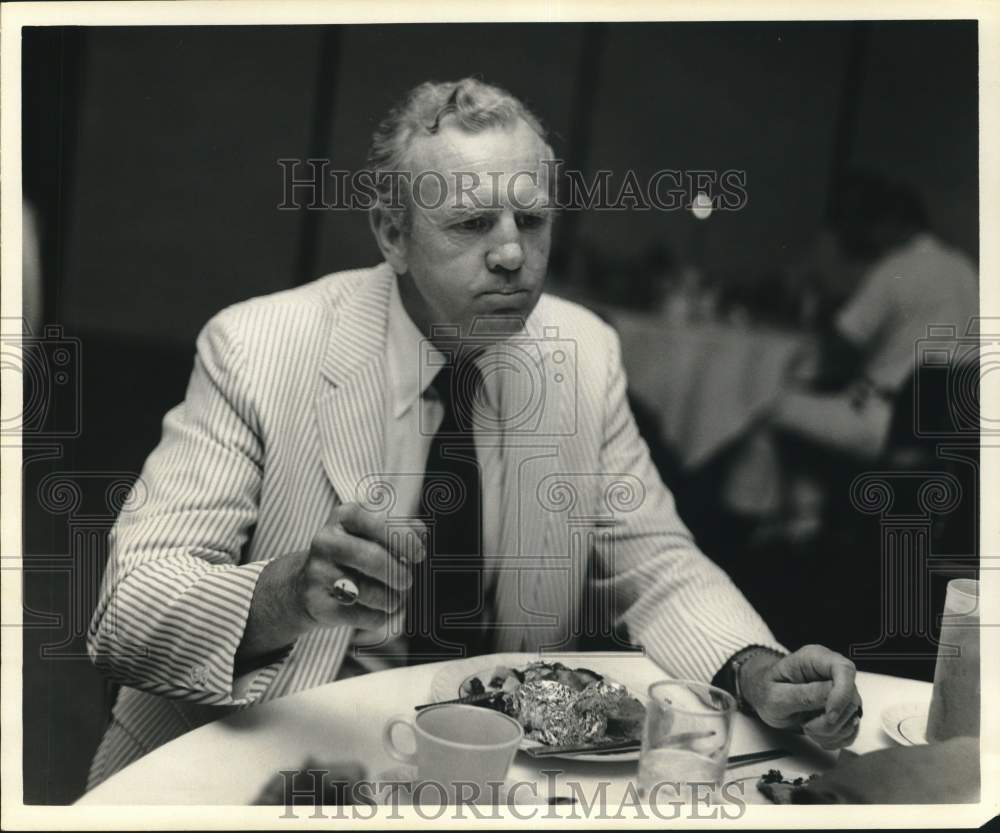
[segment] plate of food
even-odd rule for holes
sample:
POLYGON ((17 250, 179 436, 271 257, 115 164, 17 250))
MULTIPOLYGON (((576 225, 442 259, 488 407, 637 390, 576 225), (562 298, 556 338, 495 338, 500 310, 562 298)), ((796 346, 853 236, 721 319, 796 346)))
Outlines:
POLYGON ((525 738, 521 748, 526 751, 552 751, 557 758, 556 748, 596 747, 594 752, 566 754, 574 760, 608 762, 637 760, 645 715, 644 701, 624 685, 592 666, 600 662, 570 663, 524 654, 473 657, 444 666, 433 679, 431 697, 435 702, 469 698, 476 705, 499 710, 518 720, 524 728, 525 738), (599 751, 601 746, 616 747, 622 745, 636 747, 623 751, 599 751))

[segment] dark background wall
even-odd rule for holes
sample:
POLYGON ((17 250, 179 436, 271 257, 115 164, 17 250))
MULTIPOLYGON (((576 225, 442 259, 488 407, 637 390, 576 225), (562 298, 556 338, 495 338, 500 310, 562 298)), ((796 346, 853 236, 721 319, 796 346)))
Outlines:
MULTIPOLYGON (((820 228, 835 154, 917 182, 944 237, 975 255, 977 229, 975 31, 965 24, 890 23, 864 26, 864 47, 858 55, 855 24, 742 24, 488 26, 484 25, 236 28, 107 28, 78 32, 77 76, 62 79, 79 90, 75 121, 58 125, 74 135, 72 182, 63 182, 64 261, 56 304, 59 321, 71 326, 187 346, 206 319, 225 304, 332 270, 371 264, 377 253, 361 213, 277 211, 283 178, 276 159, 323 155, 336 168, 359 169, 376 121, 416 80, 480 74, 529 101, 554 133, 556 150, 585 169, 637 170, 643 180, 659 168, 748 171, 748 207, 704 226, 703 269, 752 274, 793 258, 820 228), (859 62, 856 86, 844 89, 852 58, 859 62), (835 147, 843 121, 848 132, 843 148, 835 147), (512 43, 519 60, 499 59, 512 43), (853 108, 844 119, 845 96, 853 108)), ((635 211, 585 214, 574 230, 579 239, 611 254, 635 252, 660 242, 688 254, 695 223, 686 212, 635 211)))
POLYGON ((133 477, 157 440, 162 413, 182 398, 198 330, 219 308, 247 297, 282 289, 327 272, 374 263, 377 252, 361 213, 278 211, 283 189, 278 158, 326 157, 336 169, 362 167, 370 133, 391 104, 416 82, 475 74, 505 86, 530 104, 553 132, 556 152, 583 170, 746 169, 749 205, 698 227, 686 211, 584 214, 558 226, 557 250, 627 257, 662 243, 710 273, 738 278, 782 266, 820 231, 832 174, 853 162, 905 177, 918 186, 943 237, 977 257, 977 52, 974 22, 872 24, 651 24, 29 29, 23 34, 24 184, 40 219, 46 323, 59 325, 73 352, 79 393, 53 392, 47 422, 76 425, 65 438, 43 428, 25 441, 26 604, 33 627, 25 630, 25 801, 67 803, 82 793, 86 769, 105 722, 105 688, 83 655, 82 639, 120 483, 133 477), (71 500, 58 498, 62 480, 76 484, 71 500))

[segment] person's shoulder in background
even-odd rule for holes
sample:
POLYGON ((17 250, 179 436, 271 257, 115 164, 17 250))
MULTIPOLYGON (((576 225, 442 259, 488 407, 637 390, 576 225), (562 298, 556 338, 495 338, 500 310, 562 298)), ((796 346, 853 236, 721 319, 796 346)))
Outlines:
POLYGON ((911 242, 913 249, 925 259, 930 257, 932 262, 939 261, 950 264, 960 270, 978 278, 977 269, 973 259, 962 249, 947 242, 931 232, 921 232, 916 235, 911 242))
POLYGON ((863 343, 880 331, 890 326, 923 331, 928 324, 954 324, 963 329, 968 317, 976 314, 978 309, 978 277, 972 260, 962 251, 946 244, 930 232, 921 232, 883 257, 872 266, 855 295, 842 307, 837 316, 837 329, 850 340, 863 343))
POLYGON ((872 268, 871 279, 886 281, 903 290, 914 288, 926 289, 931 292, 942 289, 949 283, 979 283, 975 265, 970 257, 962 250, 946 243, 930 232, 920 232, 904 245, 889 253, 872 268))
POLYGON ((960 332, 964 332, 970 318, 978 313, 978 275, 972 259, 958 248, 949 245, 931 233, 924 232, 917 235, 904 247, 887 257, 877 269, 878 277, 885 285, 887 294, 894 298, 898 315, 904 316, 912 325, 923 331, 928 325, 955 325, 960 332))

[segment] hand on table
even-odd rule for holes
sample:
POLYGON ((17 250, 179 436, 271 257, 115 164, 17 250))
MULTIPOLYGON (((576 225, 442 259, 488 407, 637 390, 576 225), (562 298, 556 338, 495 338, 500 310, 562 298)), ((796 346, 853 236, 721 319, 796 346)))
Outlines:
POLYGON ((745 698, 764 722, 776 728, 799 728, 825 749, 834 749, 850 745, 857 736, 860 723, 861 698, 855 685, 855 668, 853 663, 842 655, 818 645, 808 645, 789 655, 782 657, 757 653, 741 667, 741 689, 745 698))

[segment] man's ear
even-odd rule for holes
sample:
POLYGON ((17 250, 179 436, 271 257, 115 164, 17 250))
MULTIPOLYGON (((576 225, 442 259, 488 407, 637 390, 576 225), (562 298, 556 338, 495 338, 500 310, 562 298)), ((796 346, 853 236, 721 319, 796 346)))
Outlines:
POLYGON ((369 219, 371 228, 381 252, 384 258, 398 275, 406 274, 407 269, 407 239, 402 227, 402 218, 387 211, 379 205, 370 210, 369 219))

